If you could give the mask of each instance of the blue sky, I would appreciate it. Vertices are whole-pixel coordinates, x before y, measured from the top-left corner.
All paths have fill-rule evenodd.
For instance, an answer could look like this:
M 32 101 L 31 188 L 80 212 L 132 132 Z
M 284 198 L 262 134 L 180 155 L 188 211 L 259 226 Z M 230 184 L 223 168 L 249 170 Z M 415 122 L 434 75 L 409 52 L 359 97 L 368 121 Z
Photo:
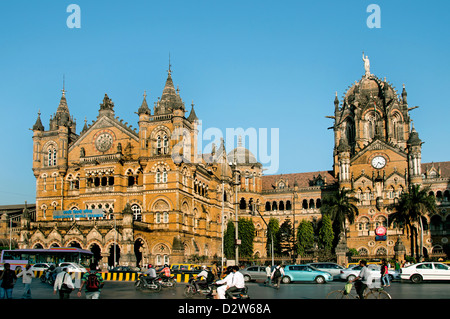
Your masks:
M 136 128 L 138 119 L 136 112 L 141 103 L 144 89 L 150 106 L 160 96 L 167 76 L 168 56 L 170 52 L 174 80 L 187 107 L 194 101 L 197 115 L 202 121 L 204 129 L 215 127 L 224 131 L 228 128 L 279 128 L 279 173 L 287 173 L 329 170 L 332 166 L 333 134 L 328 128 L 332 123 L 325 115 L 332 115 L 335 90 L 341 98 L 348 87 L 364 74 L 362 50 L 370 57 L 371 72 L 381 78 L 385 77 L 400 91 L 405 82 L 410 106 L 421 106 L 410 113 L 423 142 L 422 162 L 450 161 L 448 120 L 450 116 L 448 96 L 450 84 L 448 59 L 450 27 L 447 16 L 450 11 L 450 2 L 446 1 L 268 1 L 60 1 L 16 1 L 0 2 L 0 126 L 1 142 L 0 205 L 35 202 L 35 178 L 32 171 L 32 128 L 39 109 L 44 126 L 47 130 L 50 116 L 55 113 L 61 94 L 63 73 L 65 74 L 68 106 L 77 123 L 77 134 L 82 128 L 86 116 L 89 123 L 95 119 L 105 92 L 114 101 L 116 115 Z M 81 29 L 69 29 L 65 23 L 69 14 L 66 9 L 73 2 L 81 7 Z M 372 3 L 379 5 L 381 12 L 381 29 L 367 28 L 367 6 Z

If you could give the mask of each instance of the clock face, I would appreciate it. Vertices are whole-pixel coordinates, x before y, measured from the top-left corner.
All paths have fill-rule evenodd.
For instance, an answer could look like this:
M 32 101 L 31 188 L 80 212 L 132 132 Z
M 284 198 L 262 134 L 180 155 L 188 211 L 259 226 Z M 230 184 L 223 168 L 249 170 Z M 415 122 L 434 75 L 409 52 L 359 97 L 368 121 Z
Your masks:
M 112 145 L 113 141 L 113 139 L 111 135 L 107 133 L 104 133 L 100 135 L 96 138 L 95 145 L 98 151 L 103 152 L 107 152 L 105 151 L 109 150 Z
M 386 164 L 386 159 L 382 156 L 377 156 L 373 158 L 371 163 L 374 168 L 379 169 L 383 168 Z

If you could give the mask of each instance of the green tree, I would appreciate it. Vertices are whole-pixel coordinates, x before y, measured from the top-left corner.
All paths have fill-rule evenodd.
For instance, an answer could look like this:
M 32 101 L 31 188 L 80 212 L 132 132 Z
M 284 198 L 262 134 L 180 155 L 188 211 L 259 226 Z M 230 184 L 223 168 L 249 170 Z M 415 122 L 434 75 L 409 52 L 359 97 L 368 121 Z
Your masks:
M 331 252 L 331 251 L 333 247 L 334 233 L 333 231 L 331 218 L 327 215 L 324 215 L 322 219 L 321 224 L 319 231 L 318 238 L 319 242 L 319 246 L 327 252 Z
M 356 197 L 350 196 L 353 192 L 350 190 L 342 188 L 331 195 L 325 197 L 322 203 L 321 211 L 323 215 L 329 216 L 334 222 L 338 223 L 339 232 L 345 234 L 345 223 L 347 219 L 351 225 L 355 220 L 355 215 L 356 217 L 359 213 L 358 209 L 355 204 L 359 201 Z
M 286 219 L 281 226 L 277 234 L 277 241 L 275 246 L 276 252 L 277 254 L 282 255 L 288 255 L 291 251 L 292 253 L 292 240 L 293 240 L 292 236 L 293 230 L 290 219 Z
M 255 228 L 252 220 L 248 218 L 239 218 L 238 225 L 238 237 L 241 241 L 241 244 L 239 248 L 239 255 L 243 257 L 251 257 L 253 254 L 253 246 L 255 235 Z
M 233 220 L 229 220 L 227 224 L 227 226 L 226 230 L 224 234 L 224 254 L 227 259 L 231 259 L 235 258 L 235 228 Z
M 428 194 L 430 188 L 426 187 L 421 189 L 420 185 L 413 184 L 408 186 L 408 191 L 401 194 L 397 203 L 390 206 L 390 209 L 395 212 L 389 216 L 389 224 L 396 222 L 410 228 L 412 234 L 415 239 L 416 244 L 418 233 L 420 233 L 420 244 L 419 249 L 416 249 L 417 258 L 420 260 L 422 258 L 423 250 L 423 223 L 422 219 L 428 214 L 437 213 L 436 202 L 434 196 Z
M 299 255 L 304 256 L 305 256 L 307 250 L 311 249 L 313 247 L 314 241 L 314 230 L 313 226 L 311 222 L 306 220 L 302 220 L 298 227 L 297 234 L 297 251 Z

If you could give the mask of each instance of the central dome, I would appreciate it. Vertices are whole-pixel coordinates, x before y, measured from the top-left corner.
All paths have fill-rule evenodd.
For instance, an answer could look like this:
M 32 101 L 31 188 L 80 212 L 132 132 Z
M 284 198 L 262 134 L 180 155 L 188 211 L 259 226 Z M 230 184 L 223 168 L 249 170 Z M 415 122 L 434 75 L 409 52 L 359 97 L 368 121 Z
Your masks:
M 227 161 L 231 163 L 244 164 L 254 164 L 258 163 L 256 158 L 249 150 L 242 146 L 238 146 L 238 147 L 234 149 L 227 154 Z
M 239 136 L 238 141 L 238 147 L 230 151 L 227 155 L 227 160 L 229 163 L 246 164 L 254 164 L 258 163 L 256 157 L 246 148 L 242 146 L 242 138 L 243 137 Z

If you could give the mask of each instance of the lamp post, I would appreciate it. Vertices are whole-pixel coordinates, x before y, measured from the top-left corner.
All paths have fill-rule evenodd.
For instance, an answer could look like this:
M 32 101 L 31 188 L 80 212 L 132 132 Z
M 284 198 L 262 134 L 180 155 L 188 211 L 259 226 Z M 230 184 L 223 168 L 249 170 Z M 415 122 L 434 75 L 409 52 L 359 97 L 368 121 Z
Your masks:
M 224 182 L 222 179 L 222 209 L 221 228 L 221 234 L 222 244 L 221 242 L 222 248 L 221 269 L 223 273 L 224 257 L 224 205 L 225 197 Z
M 292 257 L 293 264 L 297 263 L 296 262 L 296 254 L 297 254 L 296 250 L 296 246 L 295 225 L 295 204 L 297 197 L 298 199 L 298 195 L 294 190 L 293 197 L 293 226 L 292 224 L 293 229 L 293 233 Z
M 230 162 L 230 167 L 231 165 L 234 179 L 233 185 L 234 183 L 235 189 L 235 264 L 238 265 L 239 261 L 239 248 L 238 227 L 238 187 L 240 184 L 240 179 L 239 172 L 237 169 L 237 164 L 235 160 L 234 162 Z
M 268 231 L 269 231 L 269 227 L 267 223 L 261 214 L 259 210 L 259 205 L 253 204 L 254 206 L 254 211 L 256 211 L 259 215 L 265 224 Z M 271 231 L 271 252 L 272 262 L 272 266 L 274 266 L 274 245 L 273 234 Z

